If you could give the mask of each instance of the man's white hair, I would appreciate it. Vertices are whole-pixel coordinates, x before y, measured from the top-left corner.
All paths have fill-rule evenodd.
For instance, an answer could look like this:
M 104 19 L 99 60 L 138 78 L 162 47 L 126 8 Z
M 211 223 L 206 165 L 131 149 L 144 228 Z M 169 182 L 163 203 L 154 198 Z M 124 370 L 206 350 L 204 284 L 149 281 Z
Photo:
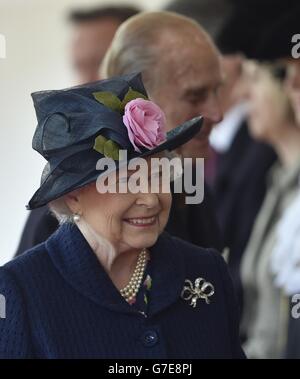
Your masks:
M 119 75 L 141 72 L 146 88 L 150 91 L 158 85 L 162 86 L 162 80 L 166 80 L 165 75 L 159 74 L 163 61 L 170 50 L 180 52 L 182 48 L 186 47 L 187 39 L 193 40 L 196 35 L 204 41 L 211 43 L 211 39 L 199 24 L 190 18 L 172 12 L 162 11 L 160 12 L 144 12 L 132 17 L 123 23 L 117 31 L 109 49 L 107 52 L 102 65 L 101 72 L 102 77 L 107 78 Z

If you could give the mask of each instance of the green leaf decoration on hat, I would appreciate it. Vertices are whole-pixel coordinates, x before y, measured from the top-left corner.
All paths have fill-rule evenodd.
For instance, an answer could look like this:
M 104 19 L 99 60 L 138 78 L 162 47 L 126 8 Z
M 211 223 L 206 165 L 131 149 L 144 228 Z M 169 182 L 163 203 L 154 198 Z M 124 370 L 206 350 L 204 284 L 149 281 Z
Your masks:
M 114 160 L 118 160 L 119 158 L 119 152 L 120 148 L 119 148 L 118 144 L 111 140 L 108 140 L 104 145 L 104 154 L 106 157 L 114 159 Z
M 117 112 L 122 114 L 127 103 L 138 98 L 141 98 L 145 100 L 148 100 L 146 96 L 139 92 L 134 90 L 130 87 L 129 88 L 129 89 L 124 97 L 122 101 L 114 94 L 110 92 L 104 91 L 94 92 L 93 95 L 96 100 L 110 109 Z
M 102 91 L 98 92 L 94 92 L 93 95 L 96 100 L 107 107 L 114 111 L 121 112 L 123 108 L 121 100 L 114 94 L 110 92 Z
M 107 143 L 107 139 L 103 136 L 100 135 L 96 137 L 94 144 L 93 149 L 100 153 L 104 155 L 104 145 L 106 141 Z
M 129 102 L 138 98 L 141 98 L 145 100 L 148 100 L 146 96 L 139 92 L 134 90 L 130 87 L 124 98 L 122 102 L 122 105 L 124 109 L 126 105 Z
M 101 135 L 100 135 L 96 137 L 95 142 L 93 148 L 98 152 L 104 155 L 105 157 L 115 159 L 113 160 L 118 160 L 119 158 L 119 152 L 120 148 L 118 144 L 116 142 L 112 141 Z

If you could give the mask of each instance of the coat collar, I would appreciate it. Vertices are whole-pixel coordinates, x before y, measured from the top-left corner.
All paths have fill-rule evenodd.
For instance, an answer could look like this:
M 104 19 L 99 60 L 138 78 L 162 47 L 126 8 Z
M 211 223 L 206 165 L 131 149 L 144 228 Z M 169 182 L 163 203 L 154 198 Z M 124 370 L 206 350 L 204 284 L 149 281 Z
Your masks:
M 75 224 L 63 224 L 46 242 L 46 248 L 54 264 L 60 273 L 69 284 L 80 293 L 94 302 L 104 307 L 118 312 L 127 313 L 137 313 L 136 309 L 129 305 L 121 296 L 85 239 Z M 150 248 L 151 266 L 153 285 L 151 292 L 149 305 L 148 318 L 166 308 L 179 299 L 184 284 L 185 274 L 184 256 L 178 249 L 176 242 L 167 233 L 163 233 L 158 239 L 155 245 Z
M 271 169 L 268 177 L 268 181 L 269 187 L 276 191 L 280 193 L 284 193 L 289 188 L 298 184 L 299 180 L 300 168 L 300 155 L 299 158 L 295 161 L 293 165 L 286 167 L 280 162 L 275 163 Z

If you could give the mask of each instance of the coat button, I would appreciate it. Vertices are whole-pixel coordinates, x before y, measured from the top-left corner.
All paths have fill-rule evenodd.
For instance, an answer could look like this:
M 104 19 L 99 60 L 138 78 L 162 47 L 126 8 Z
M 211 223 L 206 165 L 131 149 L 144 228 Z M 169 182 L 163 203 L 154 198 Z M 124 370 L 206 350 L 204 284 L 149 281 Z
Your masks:
M 150 347 L 154 346 L 158 341 L 158 335 L 156 331 L 150 330 L 145 332 L 142 337 L 142 341 L 145 346 Z

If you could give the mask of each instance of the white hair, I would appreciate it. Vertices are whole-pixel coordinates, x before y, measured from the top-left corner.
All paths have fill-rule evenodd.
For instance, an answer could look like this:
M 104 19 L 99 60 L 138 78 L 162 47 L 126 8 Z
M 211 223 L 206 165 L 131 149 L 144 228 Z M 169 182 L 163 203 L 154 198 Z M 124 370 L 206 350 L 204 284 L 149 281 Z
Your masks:
M 146 88 L 151 92 L 152 89 L 162 85 L 166 75 L 159 75 L 162 65 L 162 61 L 170 50 L 180 51 L 182 47 L 186 46 L 187 36 L 190 41 L 197 33 L 201 35 L 203 41 L 207 41 L 213 45 L 210 38 L 201 26 L 195 21 L 187 17 L 171 12 L 162 11 L 160 12 L 143 12 L 129 19 L 122 24 L 117 31 L 103 61 L 101 71 L 102 77 L 107 78 L 115 76 L 141 72 Z M 165 39 L 166 43 L 159 43 Z
M 72 211 L 69 208 L 65 201 L 65 200 L 64 196 L 50 202 L 49 205 L 50 210 L 59 222 L 59 224 L 67 223 L 74 223 Z

